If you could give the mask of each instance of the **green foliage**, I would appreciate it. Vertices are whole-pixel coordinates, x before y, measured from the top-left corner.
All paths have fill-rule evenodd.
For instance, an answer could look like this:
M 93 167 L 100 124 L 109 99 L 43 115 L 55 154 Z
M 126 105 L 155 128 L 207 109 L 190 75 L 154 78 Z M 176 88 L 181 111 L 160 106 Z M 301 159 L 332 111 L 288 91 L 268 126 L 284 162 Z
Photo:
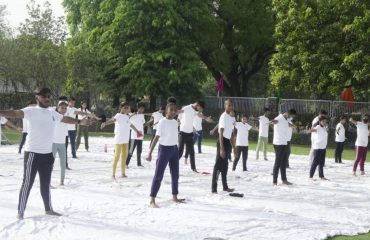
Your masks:
M 273 88 L 278 88 L 282 93 L 283 97 L 287 97 L 288 92 L 295 92 L 297 96 L 309 98 L 335 98 L 345 87 L 353 86 L 356 100 L 367 99 L 370 92 L 370 61 L 369 52 L 370 46 L 369 42 L 370 36 L 369 28 L 370 22 L 370 2 L 365 0 L 354 1 L 350 0 L 343 0 L 323 1 L 315 0 L 303 1 L 277 0 L 272 2 L 276 17 L 275 36 L 277 42 L 275 47 L 277 52 L 270 61 L 270 71 Z

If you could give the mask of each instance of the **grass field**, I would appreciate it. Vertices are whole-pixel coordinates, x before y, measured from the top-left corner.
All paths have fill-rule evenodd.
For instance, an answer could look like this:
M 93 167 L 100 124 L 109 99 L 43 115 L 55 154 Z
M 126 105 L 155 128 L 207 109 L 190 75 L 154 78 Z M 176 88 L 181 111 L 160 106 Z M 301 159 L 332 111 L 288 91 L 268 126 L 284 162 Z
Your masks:
M 356 236 L 338 236 L 329 238 L 326 240 L 370 240 L 370 231 L 369 233 Z M 309 154 L 310 146 L 292 145 L 292 154 L 301 155 L 305 157 Z M 11 130 L 6 130 L 5 128 L 4 133 L 9 140 L 12 144 L 18 144 L 20 137 L 21 133 Z M 351 160 L 355 158 L 355 154 L 354 150 L 349 149 L 345 149 L 343 153 L 343 159 Z M 113 137 L 113 133 L 109 133 L 105 132 L 99 133 L 90 132 L 90 136 Z M 204 139 L 202 144 L 209 146 L 216 146 L 216 139 Z M 329 148 L 327 152 L 327 157 L 334 158 L 334 149 Z M 249 148 L 254 150 L 256 147 L 256 142 L 249 142 Z M 269 152 L 274 152 L 272 144 L 269 144 L 268 149 Z M 144 140 L 148 140 L 151 138 L 147 135 Z

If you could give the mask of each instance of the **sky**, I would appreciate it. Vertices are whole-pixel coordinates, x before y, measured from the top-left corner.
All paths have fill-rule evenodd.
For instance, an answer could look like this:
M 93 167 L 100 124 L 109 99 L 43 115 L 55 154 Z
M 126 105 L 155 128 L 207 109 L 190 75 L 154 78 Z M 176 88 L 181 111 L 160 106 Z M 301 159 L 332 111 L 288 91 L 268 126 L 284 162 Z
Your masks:
M 7 5 L 6 10 L 7 14 L 5 17 L 6 20 L 12 28 L 17 28 L 21 22 L 23 22 L 27 16 L 27 10 L 26 6 L 29 1 L 30 0 L 0 0 L 0 4 L 3 5 Z M 63 0 L 49 0 L 53 12 L 56 17 L 62 16 L 66 16 L 63 8 L 62 3 Z M 47 1 L 45 0 L 35 0 L 35 2 L 41 5 Z

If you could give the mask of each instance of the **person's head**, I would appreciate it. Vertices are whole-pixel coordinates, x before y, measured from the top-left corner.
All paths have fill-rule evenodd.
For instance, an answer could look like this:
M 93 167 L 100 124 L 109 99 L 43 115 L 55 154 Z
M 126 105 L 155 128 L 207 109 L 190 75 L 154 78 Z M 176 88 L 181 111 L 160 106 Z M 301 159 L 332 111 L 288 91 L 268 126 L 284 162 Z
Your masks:
M 247 123 L 248 119 L 248 115 L 244 113 L 243 115 L 242 113 L 242 117 L 241 120 L 243 123 Z
M 195 107 L 197 111 L 202 112 L 203 112 L 203 111 L 205 108 L 205 102 L 203 101 L 197 100 L 199 101 L 195 102 Z
M 37 88 L 34 92 L 35 94 L 35 98 L 38 105 L 39 106 L 43 108 L 48 108 L 50 105 L 51 95 L 51 91 L 50 89 L 45 87 L 40 87 L 42 88 Z
M 67 101 L 63 100 L 61 100 L 58 102 L 57 111 L 58 112 L 63 115 L 66 113 L 68 104 Z
M 326 110 L 320 110 L 319 114 L 319 118 L 321 116 L 327 116 L 328 114 Z
M 141 113 L 140 114 L 144 113 L 145 109 L 145 104 L 142 102 L 138 102 L 137 105 L 137 113 Z
M 367 114 L 365 114 L 362 118 L 363 123 L 368 124 L 369 122 L 370 116 Z
M 172 96 L 167 99 L 167 103 L 172 103 L 177 104 L 177 99 L 174 97 Z
M 166 114 L 166 117 L 169 119 L 174 119 L 177 113 L 177 105 L 174 103 L 168 103 L 165 110 Z
M 65 96 L 59 96 L 58 99 L 58 101 L 68 101 L 68 98 Z
M 69 100 L 68 104 L 70 107 L 74 107 L 76 103 L 76 99 L 74 97 L 70 97 Z
M 130 104 L 128 102 L 124 102 L 120 104 L 120 113 L 123 114 L 127 114 L 131 112 Z
M 328 120 L 326 116 L 320 116 L 319 119 L 319 124 L 323 127 L 327 126 L 327 120 Z
M 86 109 L 87 107 L 87 102 L 83 100 L 82 102 L 81 100 L 81 107 L 82 109 Z
M 265 109 L 264 107 L 264 116 L 266 116 L 266 117 L 270 115 L 270 109 L 266 107 Z
M 345 124 L 347 120 L 347 117 L 343 115 L 340 117 L 340 123 Z
M 225 100 L 224 104 L 224 108 L 227 113 L 230 114 L 231 112 L 232 110 L 233 112 L 233 104 L 232 100 L 228 99 L 226 100 Z
M 288 118 L 289 118 L 293 119 L 297 114 L 295 109 L 289 109 L 287 112 L 287 114 Z
M 34 99 L 32 99 L 28 101 L 27 100 L 26 105 L 27 107 L 34 106 L 37 104 L 36 100 Z
M 165 105 L 162 105 L 159 110 L 160 113 L 165 113 L 166 107 Z

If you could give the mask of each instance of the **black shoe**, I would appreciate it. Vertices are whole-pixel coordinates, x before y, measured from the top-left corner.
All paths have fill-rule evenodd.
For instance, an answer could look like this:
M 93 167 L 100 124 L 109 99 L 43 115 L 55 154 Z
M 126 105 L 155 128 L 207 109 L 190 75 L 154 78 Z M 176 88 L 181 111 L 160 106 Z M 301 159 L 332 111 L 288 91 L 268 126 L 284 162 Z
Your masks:
M 198 173 L 199 173 L 196 169 L 192 169 L 193 172 Z
M 284 180 L 283 183 L 285 185 L 292 185 L 294 184 L 286 180 Z
M 73 170 L 69 167 L 66 167 L 67 170 Z

